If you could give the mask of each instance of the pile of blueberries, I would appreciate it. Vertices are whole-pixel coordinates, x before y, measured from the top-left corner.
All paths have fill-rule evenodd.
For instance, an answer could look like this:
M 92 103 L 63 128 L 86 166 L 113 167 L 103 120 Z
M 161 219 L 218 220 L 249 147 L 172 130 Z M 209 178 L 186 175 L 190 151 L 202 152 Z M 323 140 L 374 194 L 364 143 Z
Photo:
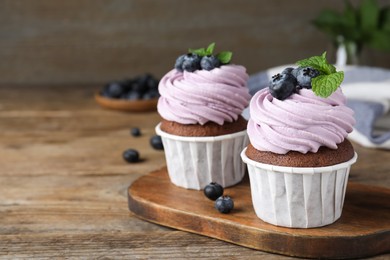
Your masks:
M 184 70 L 190 72 L 196 71 L 201 69 L 209 71 L 215 68 L 217 68 L 223 65 L 218 58 L 214 55 L 207 55 L 202 57 L 196 54 L 192 53 L 187 53 L 189 54 L 182 55 L 178 57 L 175 63 L 175 67 L 178 71 L 183 72 Z
M 230 212 L 234 207 L 234 203 L 231 197 L 223 195 L 224 191 L 223 187 L 219 184 L 214 182 L 209 183 L 204 189 L 204 192 L 205 196 L 211 200 L 215 201 L 214 205 L 217 210 L 222 213 L 226 214 Z
M 116 99 L 137 100 L 148 100 L 160 97 L 159 96 L 158 88 L 159 80 L 152 75 L 147 73 L 148 74 L 141 75 L 131 79 L 127 79 L 120 81 L 116 81 L 110 82 L 104 86 L 100 94 L 105 97 L 110 98 Z
M 300 89 L 304 88 L 311 89 L 311 80 L 316 77 L 320 75 L 319 71 L 313 68 L 309 67 L 304 67 L 292 68 L 290 67 L 285 69 L 280 73 L 273 76 L 270 82 L 269 89 L 272 96 L 280 100 L 284 100 Z

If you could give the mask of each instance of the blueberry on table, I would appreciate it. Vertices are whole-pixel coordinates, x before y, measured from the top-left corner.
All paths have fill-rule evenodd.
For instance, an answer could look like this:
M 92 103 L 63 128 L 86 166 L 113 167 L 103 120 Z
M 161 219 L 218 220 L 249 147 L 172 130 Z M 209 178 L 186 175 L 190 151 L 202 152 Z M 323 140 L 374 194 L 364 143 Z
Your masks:
M 215 208 L 221 213 L 227 214 L 228 213 L 234 208 L 234 203 L 232 199 L 228 196 L 220 196 L 215 202 Z
M 135 128 L 132 128 L 130 132 L 132 136 L 137 137 L 141 135 L 141 132 L 139 128 L 137 127 L 133 127 Z
M 220 61 L 217 57 L 213 55 L 208 55 L 210 56 L 203 56 L 200 64 L 202 69 L 209 71 L 213 69 L 221 66 L 221 62 Z
M 164 150 L 163 144 L 162 141 L 161 136 L 157 135 L 156 135 L 152 137 L 151 136 L 150 143 L 151 145 L 154 149 L 159 150 Z
M 211 200 L 215 201 L 215 200 L 223 195 L 223 191 L 224 191 L 223 187 L 219 184 L 214 182 L 213 181 L 204 188 L 204 192 L 205 196 Z
M 124 160 L 130 163 L 138 162 L 139 160 L 139 154 L 137 150 L 133 149 L 128 149 L 123 152 L 123 156 Z
M 184 60 L 182 65 L 182 69 L 187 71 L 189 72 L 193 72 L 200 69 L 200 63 L 201 59 L 199 55 L 191 53 L 190 53 L 186 55 L 185 54 Z
M 311 89 L 311 80 L 316 77 L 320 74 L 319 71 L 310 67 L 302 67 L 304 68 L 299 68 L 296 78 L 297 78 L 298 85 L 303 88 Z
M 289 74 L 278 74 L 274 76 L 273 76 L 271 82 L 270 80 L 269 90 L 272 96 L 280 100 L 284 100 L 285 99 L 294 93 L 296 88 L 297 82 L 296 78 L 293 75 Z

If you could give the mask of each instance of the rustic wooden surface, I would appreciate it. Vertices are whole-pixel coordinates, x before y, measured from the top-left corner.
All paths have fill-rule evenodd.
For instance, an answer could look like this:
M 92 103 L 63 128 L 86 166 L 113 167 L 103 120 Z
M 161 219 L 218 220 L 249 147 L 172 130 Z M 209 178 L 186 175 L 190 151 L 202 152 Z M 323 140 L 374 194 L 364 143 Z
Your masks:
M 64 1 L 42 0 L 1 0 L 0 8 L 0 83 L 56 83 L 105 82 L 109 80 L 137 75 L 148 71 L 160 77 L 174 64 L 174 58 L 191 48 L 199 48 L 214 41 L 217 43 L 217 50 L 230 50 L 234 52 L 233 62 L 245 65 L 251 73 L 282 64 L 291 63 L 303 58 L 320 54 L 326 49 L 331 60 L 334 56 L 334 49 L 327 37 L 309 23 L 325 8 L 341 10 L 343 6 L 343 1 L 335 0 L 320 1 L 302 0 L 296 1 L 240 0 L 195 0 L 190 1 L 172 0 L 68 0 Z M 362 64 L 390 68 L 390 53 L 374 51 L 367 49 L 363 53 Z M 379 0 L 383 7 L 389 0 Z M 350 1 L 355 5 L 361 1 Z
M 131 114 L 101 109 L 94 101 L 93 94 L 97 90 L 96 86 L 79 85 L 59 86 L 31 86 L 2 85 L 0 91 L 0 258 L 58 258 L 73 257 L 96 258 L 152 258 L 156 259 L 193 258 L 288 259 L 288 258 L 242 247 L 214 239 L 179 231 L 142 221 L 129 212 L 127 205 L 127 188 L 134 180 L 155 169 L 163 167 L 165 163 L 163 152 L 153 150 L 149 145 L 149 139 L 154 133 L 154 127 L 160 120 L 156 112 Z M 351 171 L 351 181 L 390 188 L 390 152 L 381 150 L 371 150 L 355 145 L 360 158 Z M 121 153 L 128 148 L 135 148 L 139 150 L 144 161 L 136 164 L 127 164 L 122 160 Z M 129 131 L 134 125 L 141 128 L 143 136 L 136 138 L 130 136 Z M 390 255 L 380 255 L 373 259 L 388 259 Z
M 154 171 L 136 180 L 129 188 L 128 193 L 130 210 L 141 218 L 152 222 L 177 229 L 207 236 L 230 242 L 235 244 L 268 252 L 291 256 L 315 258 L 329 258 L 333 259 L 367 257 L 390 252 L 390 199 L 390 189 L 349 182 L 341 218 L 331 225 L 319 228 L 297 229 L 278 227 L 259 220 L 253 209 L 250 188 L 249 178 L 245 178 L 240 184 L 224 189 L 224 194 L 233 198 L 235 202 L 235 208 L 228 214 L 222 214 L 214 209 L 214 203 L 204 196 L 203 191 L 186 190 L 176 186 L 170 182 L 166 166 L 164 168 Z

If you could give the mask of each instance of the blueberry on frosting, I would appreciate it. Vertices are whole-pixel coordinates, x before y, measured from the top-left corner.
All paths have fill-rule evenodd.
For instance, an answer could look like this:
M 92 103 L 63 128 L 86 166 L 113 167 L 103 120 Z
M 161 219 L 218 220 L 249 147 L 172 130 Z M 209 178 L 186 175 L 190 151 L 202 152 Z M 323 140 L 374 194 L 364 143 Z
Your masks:
M 280 100 L 284 100 L 292 94 L 293 94 L 296 88 L 297 81 L 295 77 L 288 73 L 286 74 L 278 74 L 272 77 L 272 80 L 270 81 L 269 90 L 272 96 Z
M 221 63 L 217 57 L 213 55 L 209 55 L 211 56 L 206 56 L 202 57 L 201 64 L 201 68 L 209 71 L 215 68 L 220 67 Z
M 298 85 L 303 88 L 312 89 L 311 80 L 316 77 L 320 74 L 319 71 L 313 68 L 309 67 L 302 67 L 304 68 L 299 68 L 297 74 L 296 78 L 297 78 Z
M 200 64 L 201 58 L 199 55 L 191 53 L 188 54 L 184 56 L 184 60 L 182 64 L 182 70 L 185 70 L 191 72 L 195 71 L 200 69 Z
M 274 76 L 272 78 L 269 85 L 269 90 L 272 96 L 278 99 L 283 100 L 287 98 L 295 92 L 302 88 L 311 89 L 318 97 L 326 98 L 336 91 L 344 78 L 344 73 L 341 71 L 337 72 L 335 67 L 326 61 L 326 51 L 320 56 L 315 56 L 296 62 L 300 66 L 297 68 L 287 67 L 281 73 Z
M 223 51 L 215 55 L 213 55 L 214 48 L 216 43 L 211 43 L 207 48 L 193 49 L 189 49 L 189 54 L 179 56 L 176 60 L 175 65 L 175 69 L 181 72 L 185 71 L 192 72 L 203 69 L 209 71 L 215 68 L 219 68 L 222 65 L 228 64 L 230 61 L 232 56 L 232 52 Z

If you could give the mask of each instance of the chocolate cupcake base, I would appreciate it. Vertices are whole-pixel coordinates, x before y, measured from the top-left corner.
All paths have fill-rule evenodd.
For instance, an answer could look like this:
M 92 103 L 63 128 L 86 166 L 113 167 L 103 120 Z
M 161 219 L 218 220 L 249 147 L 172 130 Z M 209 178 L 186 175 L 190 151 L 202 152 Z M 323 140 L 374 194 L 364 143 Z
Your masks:
M 161 130 L 165 132 L 173 135 L 184 136 L 199 136 L 197 137 L 206 136 L 217 136 L 235 133 L 241 131 L 246 130 L 247 125 L 247 121 L 240 115 L 237 120 L 232 122 L 226 122 L 222 125 L 212 122 L 208 122 L 204 125 L 196 124 L 181 124 L 176 122 L 163 119 L 161 123 Z
M 291 151 L 285 154 L 278 154 L 270 152 L 256 150 L 250 143 L 248 146 L 246 151 L 246 155 L 252 160 L 262 163 L 280 166 L 297 167 L 321 167 L 333 165 L 348 161 L 354 156 L 354 150 L 352 145 L 346 138 L 342 143 L 338 144 L 338 149 L 332 149 L 325 147 L 320 147 L 317 153 L 307 152 L 309 153 L 304 154 L 295 151 Z

